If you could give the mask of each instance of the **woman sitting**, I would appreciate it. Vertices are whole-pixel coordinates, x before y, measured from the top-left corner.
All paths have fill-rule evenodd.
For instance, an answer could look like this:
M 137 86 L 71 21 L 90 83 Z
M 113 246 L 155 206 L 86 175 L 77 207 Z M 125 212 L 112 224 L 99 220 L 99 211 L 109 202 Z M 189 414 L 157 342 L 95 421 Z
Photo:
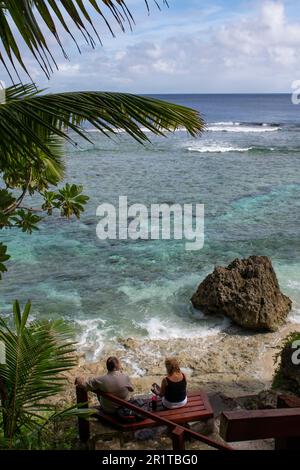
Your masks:
M 187 383 L 185 375 L 181 372 L 179 364 L 176 358 L 167 358 L 165 361 L 166 370 L 168 375 L 164 378 L 160 387 L 155 384 L 154 385 L 152 390 L 162 398 L 162 403 L 164 407 L 170 409 L 181 408 L 187 404 Z

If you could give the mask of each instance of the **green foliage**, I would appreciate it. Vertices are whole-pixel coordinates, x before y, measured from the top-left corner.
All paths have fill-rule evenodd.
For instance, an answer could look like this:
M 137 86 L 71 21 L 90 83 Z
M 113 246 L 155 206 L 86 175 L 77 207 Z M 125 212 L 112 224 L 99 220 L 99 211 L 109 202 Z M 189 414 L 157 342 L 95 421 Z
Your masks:
M 41 164 L 45 164 L 45 158 L 57 165 L 62 160 L 58 154 L 59 146 L 58 138 L 74 142 L 66 129 L 72 129 L 76 134 L 89 141 L 89 135 L 80 127 L 87 122 L 104 134 L 110 136 L 121 128 L 141 143 L 150 139 L 142 129 L 143 127 L 158 135 L 164 135 L 169 131 L 173 131 L 181 126 L 186 128 L 189 134 L 197 136 L 204 128 L 204 123 L 197 111 L 178 105 L 154 99 L 122 93 L 92 92 L 71 92 L 52 94 L 40 94 L 34 85 L 16 85 L 6 89 L 6 102 L 0 106 L 0 170 L 5 172 L 15 166 L 19 169 L 22 164 L 22 176 L 26 165 L 28 175 L 28 165 L 38 171 Z M 11 172 L 9 176 L 13 178 L 20 173 Z
M 29 212 L 27 212 L 23 209 L 21 209 L 15 212 L 16 215 L 11 217 L 11 221 L 12 219 L 15 223 L 15 226 L 22 229 L 22 233 L 23 232 L 31 234 L 33 231 L 38 230 L 37 225 L 37 224 L 41 219 L 42 218 Z
M 3 430 L 3 436 L 12 447 L 16 439 L 22 440 L 29 432 L 41 433 L 50 420 L 52 421 L 73 417 L 79 413 L 87 417 L 92 411 L 80 410 L 74 407 L 58 412 L 53 404 L 49 403 L 50 398 L 62 392 L 66 379 L 63 373 L 76 365 L 75 354 L 75 346 L 71 339 L 74 332 L 62 321 L 42 321 L 28 322 L 31 306 L 29 301 L 22 312 L 19 303 L 15 301 L 13 311 L 13 323 L 12 327 L 0 317 L 0 341 L 4 342 L 6 353 L 6 364 L 0 364 L 1 402 L 0 410 L 1 414 L 0 426 Z
M 0 172 L 5 189 L 0 189 L 0 229 L 16 227 L 27 233 L 32 233 L 41 219 L 35 212 L 43 211 L 50 215 L 57 209 L 62 216 L 79 218 L 88 200 L 82 193 L 82 187 L 68 184 L 64 187 L 54 191 L 51 186 L 57 187 L 63 180 L 64 172 L 62 141 L 74 143 L 69 130 L 89 141 L 89 137 L 82 127 L 86 121 L 110 138 L 121 128 L 140 143 L 150 140 L 142 128 L 146 128 L 155 134 L 164 136 L 168 132 L 184 126 L 191 136 L 198 135 L 204 128 L 204 123 L 198 112 L 191 109 L 153 99 L 121 93 L 87 92 L 48 94 L 40 93 L 34 84 L 26 85 L 13 85 L 5 91 L 5 101 L 0 103 Z M 74 366 L 74 344 L 70 342 L 71 330 L 61 321 L 46 321 L 28 322 L 31 304 L 27 304 L 23 312 L 16 300 L 13 311 L 13 326 L 0 317 L 0 339 L 6 347 L 6 364 L 0 365 L 0 446 L 7 448 L 48 448 L 42 438 L 56 423 L 79 414 L 87 418 L 93 411 L 72 407 L 67 410 L 57 411 L 49 399 L 62 391 L 65 380 L 63 373 Z M 124 0 L 71 0 L 60 2 L 53 0 L 0 0 L 0 40 L 2 44 L 0 59 L 10 76 L 13 70 L 18 76 L 18 67 L 28 72 L 20 52 L 19 43 L 21 38 L 48 77 L 56 64 L 50 48 L 49 31 L 64 52 L 59 33 L 64 29 L 77 44 L 72 31 L 74 26 L 82 33 L 87 42 L 94 46 L 93 32 L 99 38 L 88 10 L 94 10 L 112 32 L 111 26 L 104 15 L 107 11 L 123 31 L 126 23 L 131 27 L 133 20 Z M 28 207 L 28 197 L 37 193 L 42 197 L 41 208 L 35 209 Z M 3 263 L 9 259 L 6 247 L 0 243 L 0 275 L 7 270 Z
M 3 273 L 7 271 L 7 269 L 4 264 L 4 263 L 10 259 L 10 257 L 7 253 L 7 247 L 1 243 L 0 244 L 0 280 L 1 278 L 1 273 Z
M 71 417 L 64 416 L 64 418 L 50 419 L 47 421 L 47 425 L 33 430 L 23 429 L 22 432 L 14 436 L 11 448 L 15 450 L 80 450 L 80 443 L 78 442 L 77 429 L 77 418 L 70 416 Z M 0 449 L 8 449 L 10 446 L 10 442 L 1 435 L 1 428 L 0 431 Z M 59 408 L 57 408 L 57 412 L 59 412 Z
M 59 194 L 56 199 L 59 201 L 61 208 L 61 215 L 69 218 L 73 214 L 78 218 L 80 218 L 80 213 L 84 210 L 84 206 L 87 202 L 89 198 L 82 194 L 83 188 L 84 187 L 75 185 L 75 184 L 71 185 L 67 183 L 64 189 L 59 190 Z
M 77 435 L 77 421 L 73 418 L 63 418 L 65 419 L 50 420 L 45 428 L 39 432 L 23 433 L 21 437 L 14 438 L 14 449 L 45 450 L 79 450 L 80 446 Z
M 45 191 L 43 194 L 44 201 L 42 206 L 42 210 L 47 212 L 47 213 L 49 216 L 53 214 L 53 209 L 59 207 L 59 204 L 57 198 L 58 197 L 56 192 L 52 191 Z
M 15 199 L 8 191 L 4 189 L 0 189 L 0 211 L 5 209 L 11 205 L 14 204 L 15 200 Z
M 74 30 L 78 30 L 82 35 L 84 40 L 93 47 L 95 46 L 94 36 L 101 42 L 97 31 L 91 17 L 97 15 L 97 22 L 101 19 L 114 37 L 113 31 L 108 19 L 113 19 L 117 27 L 124 31 L 127 24 L 131 30 L 134 20 L 124 0 L 94 0 L 78 1 L 71 0 L 60 2 L 53 0 L 0 0 L 0 24 L 2 48 L 6 53 L 6 58 L 0 52 L 0 59 L 9 73 L 11 68 L 17 73 L 18 66 L 28 74 L 18 44 L 20 36 L 31 53 L 33 58 L 40 66 L 48 78 L 57 66 L 51 50 L 56 41 L 67 59 L 67 54 L 63 47 L 60 35 L 61 31 L 65 31 L 75 43 L 80 52 L 79 44 L 74 35 Z M 43 21 L 37 21 L 37 12 Z M 148 1 L 144 1 L 149 11 Z M 167 0 L 162 0 L 162 3 L 167 4 Z M 158 2 L 154 1 L 159 8 Z
M 66 186 L 55 191 L 51 187 L 57 187 L 64 177 L 64 169 L 62 141 L 67 140 L 74 143 L 67 130 L 70 129 L 83 138 L 89 141 L 88 135 L 82 127 L 83 123 L 88 122 L 109 138 L 121 128 L 138 141 L 142 142 L 150 140 L 142 128 L 146 128 L 158 135 L 164 135 L 169 131 L 173 131 L 183 125 L 189 134 L 196 135 L 203 130 L 204 124 L 198 112 L 191 109 L 153 99 L 121 93 L 91 92 L 63 93 L 47 95 L 41 94 L 34 85 L 16 85 L 6 89 L 6 101 L 0 107 L 0 172 L 6 189 L 0 189 L 0 229 L 16 227 L 27 233 L 35 231 L 42 217 L 35 212 L 45 212 L 51 216 L 56 209 L 64 217 L 80 217 L 89 198 L 82 194 L 82 186 L 66 184 Z M 40 208 L 34 209 L 28 206 L 28 196 L 39 193 L 43 199 Z M 16 189 L 21 194 L 16 197 Z

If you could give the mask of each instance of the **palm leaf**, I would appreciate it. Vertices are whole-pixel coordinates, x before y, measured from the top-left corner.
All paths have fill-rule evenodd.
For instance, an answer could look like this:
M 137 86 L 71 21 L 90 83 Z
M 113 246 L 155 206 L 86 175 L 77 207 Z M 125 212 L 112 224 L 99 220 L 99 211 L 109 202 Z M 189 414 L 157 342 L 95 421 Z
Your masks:
M 74 344 L 70 341 L 71 333 L 70 328 L 61 321 L 49 322 L 35 322 L 27 324 L 31 304 L 27 304 L 23 314 L 17 301 L 14 307 L 14 328 L 11 328 L 0 316 L 0 341 L 4 342 L 6 353 L 6 363 L 0 365 L 0 379 L 5 386 L 5 400 L 2 400 L 2 409 L 5 437 L 12 438 L 22 425 L 29 428 L 40 425 L 42 418 L 41 412 L 54 410 L 54 405 L 49 404 L 49 398 L 61 392 L 66 380 L 63 373 L 73 367 L 76 362 L 74 356 Z
M 80 53 L 80 49 L 74 31 L 80 32 L 86 42 L 93 47 L 95 46 L 95 38 L 101 42 L 99 35 L 92 19 L 95 15 L 101 19 L 114 37 L 112 22 L 123 32 L 127 25 L 131 30 L 134 23 L 132 15 L 124 0 L 5 0 L 0 0 L 0 33 L 2 49 L 0 53 L 0 60 L 12 78 L 12 69 L 17 75 L 20 68 L 29 73 L 23 61 L 19 41 L 20 36 L 27 47 L 48 78 L 57 65 L 52 53 L 49 39 L 52 35 L 62 50 L 63 55 L 67 58 L 67 54 L 64 48 L 59 30 L 63 30 L 75 43 Z M 144 0 L 148 10 L 149 6 L 147 0 Z M 155 0 L 153 1 L 159 8 L 159 3 Z M 167 0 L 162 0 L 162 4 L 167 4 Z
M 167 131 L 173 131 L 182 126 L 193 136 L 198 134 L 204 129 L 204 122 L 197 111 L 177 105 L 150 98 L 121 93 L 95 92 L 71 92 L 52 94 L 39 94 L 33 85 L 15 85 L 6 90 L 6 102 L 0 106 L 0 171 L 10 166 L 18 158 L 25 158 L 28 163 L 38 160 L 41 152 L 50 159 L 59 162 L 60 160 L 47 142 L 54 136 L 75 142 L 67 131 L 70 129 L 85 139 L 90 140 L 82 125 L 87 122 L 104 134 L 110 136 L 121 128 L 141 143 L 150 140 L 142 128 L 149 130 L 158 135 L 166 135 Z
M 7 269 L 4 264 L 4 262 L 8 261 L 10 258 L 10 257 L 7 253 L 7 247 L 1 243 L 0 244 L 0 280 L 1 278 L 2 273 L 3 273 L 7 271 Z M 0 199 L 2 195 L 0 190 L 0 192 Z M 1 207 L 0 209 L 0 214 L 1 212 Z

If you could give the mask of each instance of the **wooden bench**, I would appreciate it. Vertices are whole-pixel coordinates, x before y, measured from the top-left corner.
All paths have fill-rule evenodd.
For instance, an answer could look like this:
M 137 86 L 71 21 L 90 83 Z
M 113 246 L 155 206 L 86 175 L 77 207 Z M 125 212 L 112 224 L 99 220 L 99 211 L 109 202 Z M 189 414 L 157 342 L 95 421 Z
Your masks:
M 213 419 L 214 414 L 207 395 L 203 390 L 196 392 L 192 392 L 188 394 L 188 402 L 186 406 L 175 410 L 165 410 L 159 401 L 157 411 L 152 411 L 148 407 L 140 408 L 111 394 L 105 393 L 100 394 L 120 406 L 125 406 L 141 414 L 146 419 L 132 423 L 124 423 L 120 421 L 114 416 L 97 409 L 93 416 L 101 421 L 114 427 L 123 432 L 133 432 L 140 429 L 161 426 L 167 426 L 171 431 L 174 450 L 184 450 L 185 437 L 188 435 L 193 438 L 215 448 L 225 450 L 231 450 L 228 446 L 213 441 L 202 435 L 184 427 L 186 425 L 191 422 Z M 87 442 L 90 437 L 90 428 L 89 421 L 79 417 L 79 435 L 82 442 Z M 76 387 L 77 403 L 88 407 L 88 395 L 86 391 L 80 387 Z
M 206 420 L 213 418 L 213 411 L 208 399 L 207 393 L 198 391 L 200 392 L 192 392 L 188 394 L 188 401 L 187 405 L 181 408 L 172 410 L 168 410 L 163 407 L 160 399 L 158 400 L 157 407 L 157 411 L 154 412 L 147 403 L 145 405 L 143 409 L 150 411 L 154 415 L 171 421 L 177 424 L 186 424 L 190 422 Z M 111 425 L 123 431 L 134 431 L 147 428 L 155 427 L 159 425 L 157 421 L 151 418 L 146 418 L 143 420 L 131 423 L 125 423 L 120 421 L 113 415 L 107 414 L 102 409 L 94 416 L 101 421 Z
M 300 408 L 281 408 L 283 409 L 265 410 L 259 410 L 247 411 L 247 410 L 223 412 L 221 416 L 220 427 L 220 436 L 227 442 L 237 442 L 275 438 L 275 449 L 287 449 L 300 450 Z

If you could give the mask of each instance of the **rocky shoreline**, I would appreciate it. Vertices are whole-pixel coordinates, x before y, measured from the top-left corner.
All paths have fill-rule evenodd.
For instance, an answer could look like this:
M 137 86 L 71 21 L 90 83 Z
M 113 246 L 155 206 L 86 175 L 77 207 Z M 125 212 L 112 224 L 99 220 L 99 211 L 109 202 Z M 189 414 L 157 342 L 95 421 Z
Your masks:
M 59 402 L 74 402 L 74 381 L 76 376 L 88 377 L 105 373 L 105 358 L 113 354 L 121 358 L 124 369 L 132 378 L 136 393 L 149 393 L 152 383 L 160 381 L 164 375 L 164 357 L 176 354 L 187 376 L 190 389 L 204 388 L 208 393 L 221 393 L 230 397 L 239 397 L 245 395 L 256 394 L 265 389 L 270 388 L 275 369 L 274 357 L 286 337 L 292 332 L 296 331 L 300 332 L 300 324 L 288 323 L 275 332 L 260 333 L 244 330 L 237 326 L 232 325 L 222 332 L 218 334 L 204 338 L 157 340 L 138 340 L 130 338 L 124 340 L 120 339 L 115 343 L 104 348 L 98 362 L 92 363 L 87 362 L 84 355 L 78 355 L 78 365 L 67 373 L 68 383 L 64 395 L 59 397 Z
M 288 323 L 275 332 L 257 333 L 232 325 L 221 333 L 204 338 L 155 340 L 120 339 L 103 350 L 98 362 L 87 362 L 84 354 L 78 354 L 78 365 L 66 374 L 67 384 L 64 393 L 54 401 L 59 406 L 68 406 L 75 403 L 75 392 L 74 381 L 77 376 L 87 377 L 105 374 L 105 359 L 110 355 L 115 354 L 121 359 L 124 369 L 132 378 L 136 395 L 148 395 L 153 381 L 158 382 L 164 377 L 164 357 L 175 354 L 179 359 L 183 369 L 187 375 L 190 390 L 205 389 L 209 395 L 215 414 L 214 426 L 209 435 L 212 439 L 222 442 L 219 432 L 219 417 L 221 412 L 227 409 L 240 409 L 248 401 L 255 401 L 264 395 L 263 391 L 270 389 L 276 366 L 274 358 L 288 336 L 293 332 L 300 332 L 300 324 Z M 98 425 L 91 430 L 95 437 L 96 450 L 110 450 L 171 449 L 171 438 L 158 432 L 132 438 L 121 444 L 120 435 L 111 429 L 107 438 L 108 428 Z M 239 442 L 234 444 L 234 448 L 252 450 L 274 450 L 274 440 Z M 187 450 L 209 449 L 206 445 L 195 442 L 188 445 Z M 96 396 L 91 393 L 90 402 L 98 404 Z M 197 430 L 199 432 L 204 432 L 202 428 Z
M 243 260 L 236 259 L 226 267 L 218 267 L 201 283 L 192 299 L 193 307 L 201 309 L 208 314 L 222 314 L 234 321 L 224 331 L 204 337 L 193 336 L 192 338 L 160 340 L 120 338 L 104 348 L 97 363 L 88 363 L 83 355 L 78 358 L 78 366 L 68 373 L 68 382 L 67 395 L 74 396 L 74 381 L 76 376 L 86 377 L 105 374 L 105 358 L 112 355 L 121 358 L 124 369 L 132 378 L 136 393 L 150 393 L 152 382 L 160 382 L 165 373 L 164 366 L 165 357 L 174 355 L 178 358 L 182 368 L 187 376 L 190 389 L 205 388 L 208 393 L 221 393 L 231 397 L 238 397 L 251 394 L 256 394 L 263 390 L 270 388 L 276 367 L 275 357 L 284 339 L 292 332 L 300 332 L 300 324 L 293 324 L 286 319 L 293 302 L 281 292 L 277 278 L 270 259 L 262 256 L 253 256 Z

